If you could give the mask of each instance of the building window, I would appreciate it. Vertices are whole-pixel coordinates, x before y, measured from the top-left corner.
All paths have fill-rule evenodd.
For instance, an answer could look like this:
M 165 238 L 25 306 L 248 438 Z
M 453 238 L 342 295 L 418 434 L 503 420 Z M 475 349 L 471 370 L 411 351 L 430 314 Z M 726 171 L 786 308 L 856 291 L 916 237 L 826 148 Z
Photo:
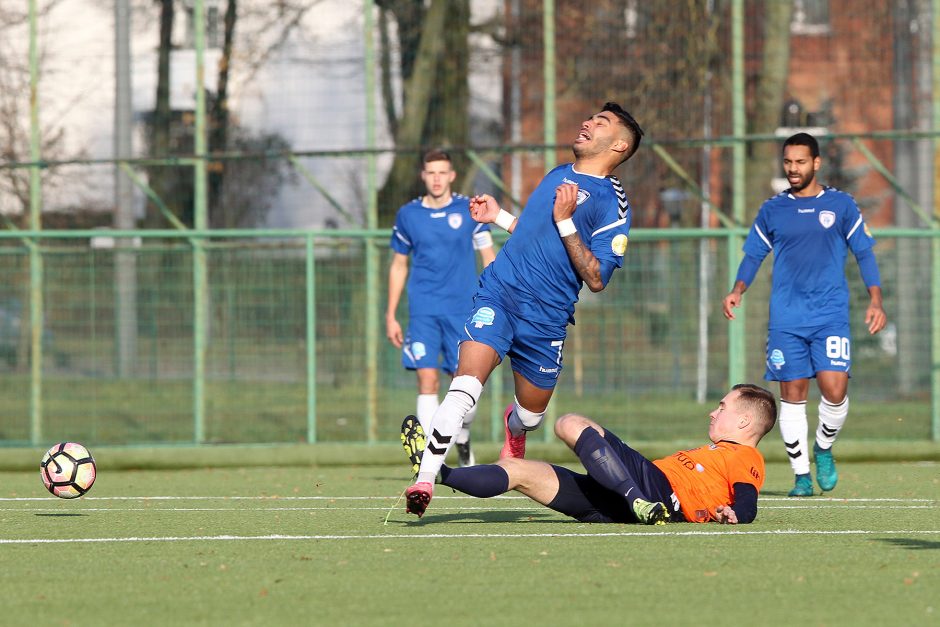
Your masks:
M 830 33 L 829 10 L 829 0 L 794 0 L 793 15 L 791 23 L 791 33 L 799 35 L 825 35 Z

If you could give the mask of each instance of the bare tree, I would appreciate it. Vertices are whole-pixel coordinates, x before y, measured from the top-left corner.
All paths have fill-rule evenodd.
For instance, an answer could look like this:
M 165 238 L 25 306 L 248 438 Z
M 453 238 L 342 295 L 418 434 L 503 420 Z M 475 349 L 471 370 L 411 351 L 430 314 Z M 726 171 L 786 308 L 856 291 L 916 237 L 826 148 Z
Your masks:
M 383 12 L 380 17 L 381 61 L 386 114 L 398 148 L 390 173 L 378 194 L 379 224 L 390 224 L 398 207 L 407 199 L 423 192 L 417 177 L 422 150 L 434 146 L 466 146 L 468 139 L 468 103 L 467 60 L 469 56 L 468 35 L 470 31 L 469 0 L 433 0 L 426 9 L 423 0 L 382 0 L 377 2 Z M 391 42 L 387 28 L 391 16 L 397 24 L 401 80 L 403 84 L 403 102 L 400 113 L 396 111 L 391 88 Z M 466 162 L 461 154 L 453 154 L 458 173 L 463 172 Z

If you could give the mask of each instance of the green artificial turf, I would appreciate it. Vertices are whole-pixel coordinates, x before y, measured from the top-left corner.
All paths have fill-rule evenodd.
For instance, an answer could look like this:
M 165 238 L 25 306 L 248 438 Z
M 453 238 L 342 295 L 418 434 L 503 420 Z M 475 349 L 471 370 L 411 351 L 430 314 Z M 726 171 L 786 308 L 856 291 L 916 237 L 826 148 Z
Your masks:
M 793 479 L 786 464 L 770 463 L 756 523 L 737 526 L 678 524 L 656 527 L 581 524 L 520 498 L 470 499 L 440 486 L 423 520 L 405 515 L 401 503 L 384 519 L 410 478 L 401 466 L 267 467 L 135 471 L 103 469 L 89 496 L 71 502 L 45 496 L 37 471 L 0 472 L 0 585 L 4 598 L 2 623 L 14 625 L 568 625 L 591 624 L 663 625 L 705 622 L 774 625 L 936 624 L 940 619 L 940 468 L 936 462 L 840 463 L 840 483 L 831 495 L 796 500 L 785 497 Z

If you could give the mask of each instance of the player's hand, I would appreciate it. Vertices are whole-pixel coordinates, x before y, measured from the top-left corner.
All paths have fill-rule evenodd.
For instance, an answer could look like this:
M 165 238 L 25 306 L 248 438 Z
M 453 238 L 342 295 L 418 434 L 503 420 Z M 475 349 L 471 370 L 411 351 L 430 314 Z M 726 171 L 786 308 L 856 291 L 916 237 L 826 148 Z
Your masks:
M 716 521 L 722 524 L 737 524 L 738 522 L 735 511 L 729 506 L 717 506 L 715 514 Z
M 386 321 L 386 334 L 388 339 L 395 347 L 400 349 L 403 344 L 403 334 L 401 326 L 395 318 L 388 318 Z
M 479 223 L 493 223 L 500 211 L 500 207 L 497 201 L 490 194 L 474 195 L 469 201 L 469 209 L 472 218 Z
M 578 188 L 577 184 L 571 183 L 563 183 L 556 188 L 556 192 L 553 210 L 553 218 L 555 222 L 570 218 L 574 215 L 577 206 Z
M 871 335 L 876 334 L 886 326 L 887 317 L 880 303 L 871 302 L 866 311 L 865 322 Z
M 732 310 L 741 305 L 742 295 L 734 290 L 723 298 L 722 307 L 724 316 L 729 320 L 735 320 L 735 315 Z

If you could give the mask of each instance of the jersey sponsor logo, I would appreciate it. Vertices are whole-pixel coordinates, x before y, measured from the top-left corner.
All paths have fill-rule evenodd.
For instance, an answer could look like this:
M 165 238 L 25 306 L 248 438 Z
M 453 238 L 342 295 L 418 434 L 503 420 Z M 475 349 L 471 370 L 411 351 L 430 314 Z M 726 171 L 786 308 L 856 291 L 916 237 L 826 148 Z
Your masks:
M 820 223 L 824 228 L 828 229 L 834 225 L 835 221 L 835 213 L 831 211 L 827 210 L 822 210 L 819 214 L 818 218 Z
M 750 469 L 750 473 L 755 479 L 760 480 L 760 473 L 752 466 Z
M 452 213 L 447 216 L 448 224 L 452 229 L 459 229 L 462 224 L 463 220 L 461 215 L 457 213 Z
M 446 216 L 447 215 L 445 211 L 441 211 L 437 212 L 432 212 L 430 215 L 431 218 L 441 218 Z
M 415 360 L 419 360 L 427 354 L 426 346 L 421 342 L 415 342 L 411 344 L 411 352 Z
M 470 322 L 478 329 L 488 325 L 492 325 L 495 319 L 495 313 L 493 309 L 488 307 L 482 307 L 474 313 Z
M 798 209 L 798 214 L 813 213 L 815 212 L 815 208 L 802 208 Z
M 783 353 L 780 349 L 775 349 L 771 352 L 770 359 L 770 363 L 779 371 L 786 362 Z
M 689 457 L 684 452 L 680 451 L 675 454 L 675 458 L 682 466 L 690 470 L 696 470 L 696 463 Z
M 539 366 L 539 372 L 543 373 L 547 373 L 551 374 L 558 373 L 559 370 L 556 366 L 556 368 L 545 368 L 541 366 Z
M 844 367 L 848 364 L 844 361 L 838 360 L 831 360 L 830 363 L 833 366 L 837 366 Z
M 611 247 L 614 254 L 618 256 L 622 256 L 625 254 L 628 244 L 628 237 L 623 234 L 617 234 L 613 239 L 611 243 Z

